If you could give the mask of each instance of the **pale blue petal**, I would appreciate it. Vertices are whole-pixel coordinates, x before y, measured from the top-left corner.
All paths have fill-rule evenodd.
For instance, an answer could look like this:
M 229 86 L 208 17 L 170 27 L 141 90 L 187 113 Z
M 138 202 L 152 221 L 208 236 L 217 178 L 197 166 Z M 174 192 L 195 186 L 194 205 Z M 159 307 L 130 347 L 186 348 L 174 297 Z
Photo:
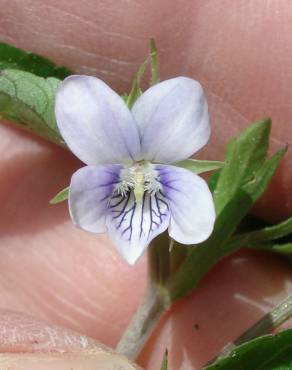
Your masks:
M 145 91 L 133 106 L 132 111 L 134 117 L 138 125 L 141 139 L 141 148 L 144 159 L 158 163 L 172 163 L 180 161 L 189 157 L 205 145 L 209 139 L 210 131 L 207 102 L 201 85 L 196 81 L 189 78 L 181 77 L 177 77 L 157 84 Z
M 212 195 L 206 182 L 199 176 L 187 170 L 173 166 L 157 165 L 156 168 L 159 173 L 158 178 L 163 187 L 163 195 L 167 198 L 171 215 L 169 229 L 169 235 L 178 242 L 184 244 L 196 244 L 204 241 L 210 236 L 213 230 L 216 215 Z
M 138 259 L 154 237 L 166 230 L 169 224 L 169 207 L 165 198 L 161 194 L 151 195 L 145 193 L 143 201 L 136 203 L 132 190 L 127 195 L 115 194 L 110 201 L 110 211 L 107 217 L 107 223 L 108 231 L 114 245 L 118 251 L 125 259 L 129 264 L 133 265 Z
M 57 93 L 55 111 L 57 123 L 60 131 L 66 143 L 73 153 L 85 163 L 89 165 L 116 163 L 129 163 L 140 158 L 140 141 L 137 127 L 131 113 L 121 97 L 102 81 L 94 77 L 84 76 L 70 76 L 63 81 Z
M 117 165 L 100 165 L 98 166 L 87 166 L 80 169 L 73 174 L 69 191 L 69 209 L 72 220 L 75 225 L 87 231 L 98 233 L 103 233 L 107 231 L 106 222 L 106 215 L 108 211 L 108 204 L 116 186 L 120 180 L 120 174 L 121 166 Z

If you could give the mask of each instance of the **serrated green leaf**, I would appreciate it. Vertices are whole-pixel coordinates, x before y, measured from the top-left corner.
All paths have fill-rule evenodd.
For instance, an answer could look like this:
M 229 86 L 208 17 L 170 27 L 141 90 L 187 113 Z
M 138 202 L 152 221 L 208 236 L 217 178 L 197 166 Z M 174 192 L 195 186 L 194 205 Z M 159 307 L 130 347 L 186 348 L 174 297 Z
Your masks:
M 235 348 L 228 357 L 220 359 L 213 364 L 204 368 L 203 370 L 292 370 L 292 330 L 290 329 L 275 335 L 266 335 L 250 341 Z
M 181 167 L 189 170 L 197 174 L 198 174 L 215 170 L 222 168 L 224 166 L 224 162 L 217 161 L 197 160 L 192 159 L 188 159 L 183 161 L 182 161 L 175 164 L 175 166 Z
M 16 70 L 4 70 L 0 72 L 0 115 L 5 119 L 13 121 L 22 127 L 30 130 L 38 135 L 58 144 L 63 146 L 64 143 L 60 135 L 56 124 L 54 112 L 55 93 L 60 83 L 58 79 L 51 77 L 45 79 L 27 72 Z
M 254 123 L 250 126 L 237 138 L 230 142 L 228 146 L 225 160 L 226 164 L 220 174 L 214 194 L 214 199 L 216 207 L 217 213 L 218 214 L 222 211 L 224 207 L 244 182 L 246 182 L 254 176 L 254 174 L 264 161 L 267 154 L 271 124 L 271 120 L 265 120 Z
M 69 193 L 69 188 L 70 188 L 69 186 L 65 188 L 58 193 L 51 199 L 49 203 L 52 204 L 57 204 L 64 201 L 68 199 Z
M 166 350 L 164 355 L 162 363 L 161 368 L 160 370 L 168 370 L 168 351 Z
M 9 69 L 15 69 L 24 71 L 29 72 L 38 76 L 46 78 L 49 77 L 54 77 L 59 79 L 63 79 L 73 73 L 67 68 L 62 66 L 58 66 L 46 58 L 42 57 L 42 56 L 30 53 L 5 43 L 0 43 L 0 70 Z
M 246 183 L 242 184 L 232 196 L 217 217 L 213 233 L 208 240 L 193 247 L 189 247 L 189 251 L 188 256 L 172 279 L 169 286 L 170 294 L 173 301 L 184 296 L 192 291 L 200 280 L 207 272 L 211 267 L 223 257 L 237 250 L 242 247 L 245 240 L 240 243 L 234 244 L 227 243 L 229 239 L 235 231 L 242 220 L 251 208 L 255 201 L 261 196 L 268 185 L 287 149 L 283 148 L 265 162 L 255 171 L 253 171 L 253 178 Z M 234 176 L 238 176 L 235 171 Z

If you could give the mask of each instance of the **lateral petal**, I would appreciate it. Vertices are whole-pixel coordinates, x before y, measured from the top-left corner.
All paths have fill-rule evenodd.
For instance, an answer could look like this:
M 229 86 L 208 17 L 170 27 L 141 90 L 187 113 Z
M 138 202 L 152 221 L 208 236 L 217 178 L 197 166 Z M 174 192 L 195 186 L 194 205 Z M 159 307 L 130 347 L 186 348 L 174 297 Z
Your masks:
M 173 166 L 157 165 L 156 168 L 159 173 L 158 177 L 163 187 L 163 192 L 168 202 L 171 215 L 169 229 L 169 235 L 177 241 L 183 244 L 196 244 L 204 241 L 211 235 L 214 225 L 216 215 L 212 195 L 206 182 L 199 176 L 187 170 Z
M 69 208 L 72 221 L 77 226 L 87 231 L 98 233 L 103 233 L 107 231 L 106 222 L 106 217 L 108 210 L 109 201 L 114 191 L 115 186 L 120 180 L 120 171 L 122 167 L 118 165 L 102 165 L 98 166 L 87 166 L 80 169 L 73 174 L 69 191 Z

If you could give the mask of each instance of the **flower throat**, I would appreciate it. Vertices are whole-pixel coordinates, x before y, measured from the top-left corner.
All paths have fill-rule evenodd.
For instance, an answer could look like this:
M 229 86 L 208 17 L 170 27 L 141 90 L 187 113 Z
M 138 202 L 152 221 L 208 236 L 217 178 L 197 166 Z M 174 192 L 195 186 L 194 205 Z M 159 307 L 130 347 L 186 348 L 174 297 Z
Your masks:
M 161 185 L 158 179 L 158 174 L 154 167 L 150 162 L 144 161 L 139 161 L 130 166 L 123 169 L 121 173 L 121 181 L 117 188 L 117 192 L 125 196 L 129 191 L 133 190 L 136 202 L 139 203 L 143 202 L 144 193 L 147 192 L 152 195 L 161 190 Z

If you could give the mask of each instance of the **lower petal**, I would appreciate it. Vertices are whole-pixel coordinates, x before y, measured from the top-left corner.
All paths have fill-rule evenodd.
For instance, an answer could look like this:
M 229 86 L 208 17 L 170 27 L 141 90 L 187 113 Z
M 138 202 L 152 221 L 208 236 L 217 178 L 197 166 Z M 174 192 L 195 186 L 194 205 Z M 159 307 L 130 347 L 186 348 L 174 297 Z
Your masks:
M 162 195 L 155 194 L 151 195 L 145 192 L 142 202 L 136 202 L 133 191 L 130 191 L 126 194 L 115 193 L 110 201 L 108 214 L 106 224 L 107 222 L 108 231 L 114 245 L 120 254 L 126 259 L 129 264 L 133 265 L 143 253 L 153 238 L 167 229 L 169 222 L 169 207 L 167 202 Z
M 118 165 L 102 165 L 100 166 L 87 166 L 80 169 L 73 174 L 69 192 L 69 207 L 72 220 L 75 225 L 87 231 L 98 233 L 106 232 L 106 216 L 110 197 L 112 196 L 115 186 L 120 180 L 120 171 L 122 167 Z
M 196 244 L 202 242 L 208 238 L 212 232 L 214 225 L 216 215 L 212 195 L 206 182 L 199 176 L 187 170 L 173 166 L 157 165 L 156 168 L 159 174 L 158 178 L 162 185 L 163 193 L 168 201 L 171 215 L 169 229 L 169 235 L 177 241 L 183 244 Z

